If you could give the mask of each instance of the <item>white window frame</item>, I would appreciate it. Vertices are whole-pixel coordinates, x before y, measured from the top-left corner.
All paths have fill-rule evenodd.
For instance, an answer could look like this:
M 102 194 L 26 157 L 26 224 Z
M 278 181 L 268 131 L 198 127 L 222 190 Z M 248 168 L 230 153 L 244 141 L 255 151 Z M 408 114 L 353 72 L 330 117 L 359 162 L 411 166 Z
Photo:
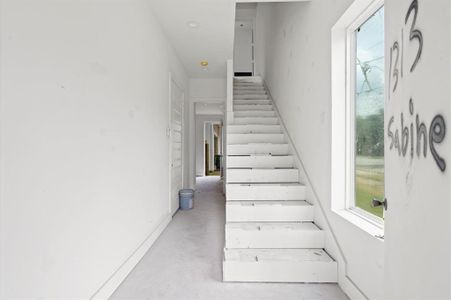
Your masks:
M 331 32 L 332 38 L 332 114 L 332 134 L 331 169 L 332 173 L 331 184 L 331 205 L 333 211 L 363 230 L 375 236 L 382 236 L 384 223 L 382 219 L 355 206 L 355 98 L 355 34 L 356 30 L 384 5 L 384 0 L 355 0 L 353 3 L 333 27 Z

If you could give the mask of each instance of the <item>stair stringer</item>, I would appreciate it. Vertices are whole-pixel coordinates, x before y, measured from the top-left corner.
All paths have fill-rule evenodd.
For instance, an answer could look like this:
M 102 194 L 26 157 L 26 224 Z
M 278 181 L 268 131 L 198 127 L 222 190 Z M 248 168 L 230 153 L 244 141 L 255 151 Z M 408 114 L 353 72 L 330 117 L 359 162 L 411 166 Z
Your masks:
M 266 90 L 269 98 L 272 102 L 273 107 L 277 117 L 279 118 L 279 123 L 286 138 L 290 151 L 294 157 L 294 163 L 299 172 L 299 181 L 305 185 L 306 189 L 306 201 L 313 205 L 315 210 L 313 221 L 325 232 L 325 250 L 333 259 L 337 261 L 338 269 L 338 284 L 347 295 L 352 299 L 369 299 L 357 285 L 353 281 L 348 275 L 347 268 L 348 263 L 345 254 L 341 247 L 337 237 L 325 212 L 324 206 L 323 206 L 306 170 L 299 153 L 296 148 L 278 108 L 277 103 L 272 96 L 270 89 L 265 80 L 261 78 L 260 79 Z

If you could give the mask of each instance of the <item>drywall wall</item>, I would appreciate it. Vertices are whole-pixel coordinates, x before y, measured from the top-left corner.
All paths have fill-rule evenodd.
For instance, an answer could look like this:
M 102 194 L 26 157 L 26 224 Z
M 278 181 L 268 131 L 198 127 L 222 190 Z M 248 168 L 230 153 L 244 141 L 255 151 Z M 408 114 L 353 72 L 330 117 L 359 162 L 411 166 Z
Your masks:
M 451 2 L 447 0 L 426 1 L 406 0 L 385 0 L 386 57 L 390 57 L 391 48 L 393 58 L 400 58 L 390 66 L 390 60 L 386 62 L 386 83 L 387 88 L 385 124 L 386 176 L 386 196 L 388 200 L 388 209 L 386 213 L 385 248 L 385 299 L 451 299 L 451 293 L 451 222 L 450 202 L 451 198 L 451 138 L 450 133 L 451 99 L 451 43 Z M 398 137 L 400 142 L 398 146 L 394 143 Z M 414 34 L 408 33 L 415 29 Z
M 259 4 L 257 9 L 256 48 L 257 73 L 262 75 L 268 86 L 303 163 L 321 204 L 325 208 L 326 216 L 329 221 L 347 261 L 347 279 L 341 272 L 340 283 L 346 292 L 350 293 L 344 283 L 351 282 L 369 299 L 383 299 L 383 273 L 384 255 L 383 242 L 363 231 L 331 211 L 330 194 L 330 186 L 331 166 L 330 162 L 331 146 L 331 28 L 352 2 L 351 0 L 330 1 L 326 0 L 318 0 L 313 2 L 295 3 Z M 340 255 L 329 238 L 328 249 L 337 260 Z
M 246 20 L 250 20 L 254 21 L 256 17 L 256 13 L 257 3 L 237 3 L 236 5 L 235 16 L 235 20 L 243 21 Z
M 191 78 L 189 81 L 190 89 L 189 87 L 191 101 L 196 102 L 224 102 L 226 98 L 226 85 L 227 85 L 225 76 L 220 78 Z M 226 62 L 223 63 L 226 64 Z
M 134 0 L 127 1 L 79 0 L 58 1 L 48 0 L 1 0 L 1 47 L 0 52 L 1 124 L 1 228 L 0 299 L 89 299 L 99 291 L 104 298 L 109 294 L 100 287 L 114 288 L 107 279 L 118 280 L 114 274 L 127 275 L 120 268 L 137 259 L 134 254 L 146 252 L 140 245 L 147 245 L 158 226 L 169 219 L 168 147 L 167 128 L 169 121 L 169 72 L 188 90 L 188 81 L 181 65 L 154 18 L 146 1 Z
M 197 102 L 195 108 L 196 106 L 196 115 L 222 115 L 224 112 L 224 104 L 218 103 L 205 103 Z

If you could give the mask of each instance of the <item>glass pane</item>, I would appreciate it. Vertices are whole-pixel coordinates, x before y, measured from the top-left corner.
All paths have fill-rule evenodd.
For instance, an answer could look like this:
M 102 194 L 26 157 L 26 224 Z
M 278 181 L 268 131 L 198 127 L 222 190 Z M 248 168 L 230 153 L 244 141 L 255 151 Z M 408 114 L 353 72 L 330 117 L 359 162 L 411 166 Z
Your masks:
M 384 194 L 384 11 L 382 7 L 355 32 L 356 43 L 355 114 L 355 150 L 356 154 L 355 169 L 355 202 L 356 206 L 380 217 L 384 215 L 381 207 L 371 208 L 371 200 L 376 197 L 383 200 Z

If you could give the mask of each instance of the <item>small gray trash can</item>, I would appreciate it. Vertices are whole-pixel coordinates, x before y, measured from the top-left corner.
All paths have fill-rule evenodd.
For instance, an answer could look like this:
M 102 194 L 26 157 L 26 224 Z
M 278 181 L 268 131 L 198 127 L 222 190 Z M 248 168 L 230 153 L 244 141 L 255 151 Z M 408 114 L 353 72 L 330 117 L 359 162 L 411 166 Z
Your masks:
M 193 204 L 194 190 L 192 189 L 183 189 L 179 191 L 180 210 L 188 210 L 193 208 Z

